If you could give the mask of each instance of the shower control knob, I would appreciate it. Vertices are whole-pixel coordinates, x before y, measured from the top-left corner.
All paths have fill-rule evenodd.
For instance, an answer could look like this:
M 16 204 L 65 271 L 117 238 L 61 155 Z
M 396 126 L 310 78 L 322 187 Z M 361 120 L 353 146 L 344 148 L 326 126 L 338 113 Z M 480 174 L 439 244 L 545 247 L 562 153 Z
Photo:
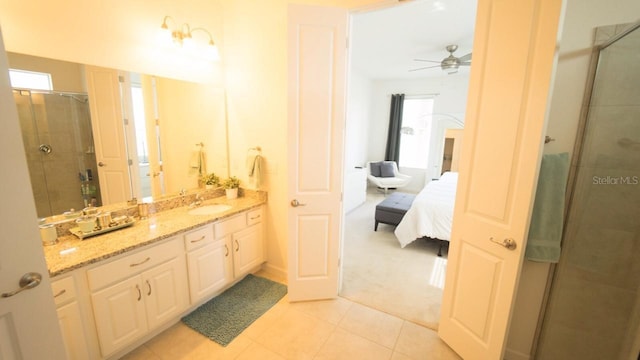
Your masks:
M 51 145 L 47 144 L 42 144 L 39 146 L 39 150 L 44 153 L 46 154 L 50 154 L 52 152 L 52 148 Z

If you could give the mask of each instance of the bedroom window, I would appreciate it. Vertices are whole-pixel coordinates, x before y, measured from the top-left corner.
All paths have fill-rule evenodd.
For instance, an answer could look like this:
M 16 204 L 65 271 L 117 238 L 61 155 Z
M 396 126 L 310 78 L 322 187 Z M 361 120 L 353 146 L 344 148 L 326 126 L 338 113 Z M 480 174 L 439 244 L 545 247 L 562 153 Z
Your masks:
M 408 168 L 427 169 L 428 165 L 428 157 L 431 135 L 434 98 L 430 97 L 424 98 L 405 98 L 403 103 L 402 120 L 402 124 L 400 132 L 399 166 Z

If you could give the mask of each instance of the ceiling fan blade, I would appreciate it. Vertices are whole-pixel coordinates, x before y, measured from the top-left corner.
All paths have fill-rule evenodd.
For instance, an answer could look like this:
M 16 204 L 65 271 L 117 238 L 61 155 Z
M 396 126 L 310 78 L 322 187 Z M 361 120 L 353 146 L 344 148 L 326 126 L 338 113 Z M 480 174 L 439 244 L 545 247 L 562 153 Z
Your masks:
M 471 62 L 462 62 L 458 65 L 463 66 L 470 66 L 471 64 Z
M 472 53 L 469 53 L 459 58 L 459 61 L 464 62 L 471 61 L 472 55 Z
M 422 68 L 411 69 L 409 70 L 410 72 L 422 70 L 427 69 L 434 68 L 438 68 L 441 66 L 439 65 L 434 65 L 436 66 L 420 67 Z
M 421 59 L 413 59 L 414 61 L 429 62 L 436 63 L 440 64 L 442 62 L 440 61 L 436 61 Z

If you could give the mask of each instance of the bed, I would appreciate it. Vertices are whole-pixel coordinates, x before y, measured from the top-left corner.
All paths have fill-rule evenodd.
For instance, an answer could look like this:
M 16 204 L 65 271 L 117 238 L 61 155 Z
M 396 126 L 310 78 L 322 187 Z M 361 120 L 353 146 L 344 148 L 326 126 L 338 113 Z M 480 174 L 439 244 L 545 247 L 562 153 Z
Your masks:
M 425 237 L 446 241 L 451 240 L 451 231 L 456 190 L 458 176 L 458 172 L 447 172 L 442 175 L 440 179 L 429 182 L 420 192 L 416 197 L 411 206 L 401 221 L 396 228 L 394 232 L 402 248 L 406 246 L 417 239 Z

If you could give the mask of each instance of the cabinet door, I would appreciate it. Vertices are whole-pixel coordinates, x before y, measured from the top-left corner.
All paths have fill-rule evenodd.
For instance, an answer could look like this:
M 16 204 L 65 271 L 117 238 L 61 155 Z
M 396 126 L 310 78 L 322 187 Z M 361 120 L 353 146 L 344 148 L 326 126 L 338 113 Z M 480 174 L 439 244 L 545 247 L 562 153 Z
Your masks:
M 186 308 L 188 300 L 187 280 L 184 261 L 184 257 L 178 257 L 143 273 L 141 286 L 146 309 L 147 321 L 149 329 L 153 329 L 161 324 L 174 318 L 178 315 Z
M 195 303 L 222 288 L 232 280 L 232 275 L 227 264 L 227 259 L 230 259 L 230 249 L 223 239 L 188 253 L 187 258 L 191 303 Z
M 233 257 L 234 269 L 234 276 L 238 277 L 248 273 L 254 268 L 261 264 L 264 260 L 264 250 L 262 238 L 261 223 L 249 227 L 232 235 L 233 249 L 234 253 Z
M 147 329 L 143 294 L 143 290 L 140 281 L 140 277 L 136 276 L 99 291 L 92 294 L 92 299 L 94 314 L 102 355 L 106 357 L 126 344 L 131 342 L 146 333 Z
M 66 305 L 62 306 L 57 309 L 57 313 L 59 322 L 59 326 L 61 330 L 65 348 L 69 360 L 76 360 L 88 359 L 89 355 L 79 306 L 76 300 Z

